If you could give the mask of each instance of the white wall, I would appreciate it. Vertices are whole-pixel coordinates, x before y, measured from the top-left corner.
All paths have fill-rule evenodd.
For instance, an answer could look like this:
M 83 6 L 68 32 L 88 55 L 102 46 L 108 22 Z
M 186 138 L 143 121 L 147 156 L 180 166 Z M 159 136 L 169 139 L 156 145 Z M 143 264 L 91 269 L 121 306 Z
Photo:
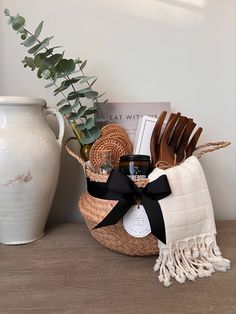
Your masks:
M 171 101 L 173 110 L 193 118 L 205 130 L 200 142 L 227 140 L 232 142 L 231 147 L 210 154 L 202 159 L 210 189 L 217 219 L 236 219 L 235 200 L 235 41 L 235 0 L 229 0 L 78 0 L 69 0 L 65 1 L 51 0 L 32 1 L 28 0 L 0 0 L 0 11 L 7 7 L 15 14 L 19 12 L 27 18 L 29 28 L 35 28 L 43 18 L 45 22 L 44 35 L 55 35 L 54 44 L 64 45 L 68 57 L 88 58 L 87 74 L 99 76 L 97 87 L 99 91 L 106 91 L 108 98 L 112 101 Z M 20 46 L 18 37 L 6 23 L 6 17 L 0 15 L 0 36 L 1 40 L 0 59 L 0 95 L 34 96 L 46 98 L 50 106 L 54 106 L 55 100 L 50 90 L 43 87 L 44 83 L 39 81 L 34 74 L 22 67 L 21 61 L 25 52 L 24 47 Z M 85 188 L 81 168 L 63 151 L 61 175 L 52 211 L 50 217 L 50 221 L 71 221 L 79 218 L 76 205 L 78 196 Z

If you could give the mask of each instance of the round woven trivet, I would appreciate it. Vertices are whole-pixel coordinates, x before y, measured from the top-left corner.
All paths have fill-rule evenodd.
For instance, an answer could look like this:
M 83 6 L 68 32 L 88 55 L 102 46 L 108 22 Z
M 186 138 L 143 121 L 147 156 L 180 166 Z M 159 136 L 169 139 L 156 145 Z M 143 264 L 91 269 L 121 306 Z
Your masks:
M 131 153 L 130 148 L 127 144 L 126 142 L 119 138 L 101 137 L 93 144 L 90 150 L 89 157 L 89 159 L 93 167 L 96 169 L 101 165 L 101 153 L 105 151 L 110 151 L 111 153 L 111 162 L 114 167 L 118 167 L 119 163 L 119 160 L 122 155 L 125 155 Z
M 128 134 L 124 128 L 118 125 L 114 124 L 109 124 L 105 126 L 101 129 L 101 136 L 104 137 L 106 136 L 111 137 L 115 137 L 120 136 L 128 139 L 129 141 L 129 137 Z
M 121 135 L 117 134 L 118 135 L 111 137 L 114 139 L 118 139 L 118 141 L 122 143 L 126 150 L 130 153 L 132 152 L 133 148 L 131 143 L 130 140 L 125 137 Z M 110 137 L 105 136 L 103 137 L 104 139 L 107 138 L 109 140 L 112 138 Z

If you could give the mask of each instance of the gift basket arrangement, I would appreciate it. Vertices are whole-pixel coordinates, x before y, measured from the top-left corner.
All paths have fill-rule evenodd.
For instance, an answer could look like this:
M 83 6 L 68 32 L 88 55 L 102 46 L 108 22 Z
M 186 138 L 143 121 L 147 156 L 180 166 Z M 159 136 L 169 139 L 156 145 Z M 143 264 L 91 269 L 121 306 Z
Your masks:
M 51 82 L 44 87 L 54 87 L 54 94 L 63 96 L 57 105 L 72 127 L 75 137 L 67 140 L 66 149 L 82 166 L 87 179 L 87 191 L 80 197 L 79 204 L 80 211 L 85 220 L 91 235 L 105 247 L 124 254 L 136 256 L 159 255 L 153 270 L 159 272 L 159 281 L 169 287 L 172 278 L 182 284 L 186 279 L 194 280 L 198 277 L 209 277 L 215 270 L 224 271 L 230 268 L 230 261 L 223 258 L 216 242 L 216 230 L 213 209 L 204 173 L 198 158 L 204 154 L 229 145 L 229 142 L 208 143 L 196 146 L 202 131 L 201 126 L 193 133 L 196 125 L 193 119 L 183 116 L 179 113 L 171 113 L 167 120 L 167 112 L 163 111 L 158 117 L 150 138 L 150 154 L 135 154 L 129 136 L 124 128 L 117 124 L 106 124 L 102 128 L 98 126 L 105 121 L 99 104 L 108 102 L 97 100 L 104 96 L 93 89 L 96 77 L 85 75 L 84 70 L 87 61 L 65 58 L 65 51 L 58 52 L 61 46 L 48 47 L 53 37 L 48 37 L 43 40 L 38 39 L 43 27 L 42 21 L 33 33 L 26 28 L 25 18 L 19 15 L 12 16 L 7 8 L 4 12 L 10 25 L 21 37 L 23 46 L 29 48 L 28 55 L 22 60 L 25 67 L 37 72 L 37 76 Z M 77 139 L 81 145 L 81 152 L 80 156 L 71 151 L 68 144 L 71 139 Z M 84 100 L 92 100 L 92 106 L 88 106 Z
M 80 157 L 72 152 L 66 144 L 67 151 L 81 163 L 88 181 L 88 191 L 81 196 L 79 203 L 80 210 L 93 237 L 106 247 L 119 252 L 130 255 L 154 255 L 158 253 L 156 241 L 156 237 L 151 233 L 143 237 L 135 237 L 126 232 L 121 219 L 115 225 L 113 223 L 102 228 L 94 228 L 110 213 L 117 203 L 116 199 L 113 200 L 105 199 L 94 192 L 91 188 L 91 183 L 99 183 L 93 188 L 98 189 L 108 181 L 109 173 L 94 172 L 102 163 L 102 153 L 107 152 L 111 153 L 111 163 L 115 167 L 119 167 L 119 159 L 129 159 L 132 157 L 142 158 L 144 156 L 126 155 L 132 153 L 132 145 L 129 141 L 128 136 L 123 128 L 117 125 L 107 125 L 102 130 L 102 135 L 100 139 L 95 142 L 90 151 L 90 164 L 85 163 Z M 196 145 L 203 128 L 198 128 L 192 137 L 191 136 L 193 130 L 196 125 L 193 120 L 182 116 L 180 113 L 170 115 L 169 119 L 163 132 L 162 128 L 167 113 L 163 112 L 160 116 L 153 131 L 152 138 L 150 139 L 151 145 L 152 165 L 148 170 L 144 167 L 138 167 L 139 174 L 134 179 L 134 184 L 139 188 L 143 188 L 149 183 L 146 174 L 156 167 L 163 169 L 174 167 L 180 164 L 194 153 L 197 157 L 201 157 L 205 153 L 227 146 L 228 142 L 209 143 L 196 147 Z M 144 169 L 144 175 L 140 175 L 140 169 Z M 129 166 L 134 162 L 128 161 Z M 136 160 L 141 164 L 140 160 Z M 120 169 L 123 169 L 121 164 Z
M 168 113 L 162 111 L 154 127 L 150 141 L 151 161 L 149 156 L 132 154 L 132 145 L 124 129 L 117 125 L 110 124 L 102 128 L 100 137 L 91 148 L 89 156 L 89 162 L 85 163 L 79 156 L 72 152 L 68 146 L 69 139 L 66 144 L 66 149 L 83 167 L 87 180 L 87 191 L 80 197 L 79 204 L 80 211 L 92 236 L 104 246 L 120 253 L 137 256 L 154 255 L 159 254 L 154 270 L 160 272 L 159 279 L 166 286 L 171 285 L 171 277 L 175 278 L 177 282 L 183 283 L 187 278 L 194 281 L 196 277 L 210 276 L 215 270 L 226 271 L 230 266 L 230 262 L 222 257 L 215 238 L 216 231 L 212 205 L 204 173 L 198 160 L 203 154 L 228 146 L 230 142 L 217 142 L 196 146 L 202 131 L 201 126 L 192 134 L 196 126 L 192 119 L 183 116 L 179 113 L 170 115 L 164 127 L 164 121 Z

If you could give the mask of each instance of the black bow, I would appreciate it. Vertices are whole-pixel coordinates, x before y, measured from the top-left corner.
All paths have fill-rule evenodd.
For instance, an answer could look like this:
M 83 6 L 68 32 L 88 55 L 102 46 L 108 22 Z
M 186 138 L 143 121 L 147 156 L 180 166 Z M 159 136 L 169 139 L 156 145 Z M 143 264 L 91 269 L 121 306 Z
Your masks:
M 128 211 L 131 206 L 137 204 L 141 204 L 143 205 L 149 220 L 152 234 L 164 243 L 166 243 L 166 239 L 165 226 L 161 208 L 158 201 L 166 197 L 171 194 L 171 191 L 166 174 L 148 184 L 143 188 L 139 188 L 128 176 L 124 175 L 117 170 L 113 170 L 108 179 L 107 183 L 103 183 L 93 182 L 88 179 L 88 191 L 92 196 L 103 199 L 114 200 L 118 200 L 118 202 L 109 213 L 94 229 L 116 224 Z

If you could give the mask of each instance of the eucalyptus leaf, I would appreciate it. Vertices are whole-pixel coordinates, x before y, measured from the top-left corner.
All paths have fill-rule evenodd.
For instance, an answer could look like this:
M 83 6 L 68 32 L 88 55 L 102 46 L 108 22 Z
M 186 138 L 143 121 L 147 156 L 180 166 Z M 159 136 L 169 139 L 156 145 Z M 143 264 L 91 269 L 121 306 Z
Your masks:
M 98 92 L 94 91 L 90 90 L 92 91 L 89 91 L 85 93 L 85 97 L 89 99 L 93 99 L 97 97 L 98 96 Z
M 55 96 L 61 92 L 68 88 L 68 86 L 65 86 L 62 82 L 61 85 L 57 88 L 54 90 L 54 96 Z
M 42 75 L 42 71 L 40 67 L 37 72 L 37 77 L 41 79 L 42 78 L 41 73 Z
M 82 63 L 80 67 L 81 72 L 82 71 L 86 65 L 87 64 L 87 60 L 86 60 L 83 62 Z
M 91 88 L 89 87 L 82 89 L 77 92 L 81 93 L 86 93 L 91 91 Z
M 44 61 L 49 54 L 50 53 L 46 52 L 44 53 L 39 53 L 34 56 L 34 62 L 35 64 L 38 68 L 41 67 L 44 62 Z
M 32 54 L 37 53 L 37 49 L 39 48 L 41 44 L 37 43 L 39 44 L 37 44 L 30 49 L 29 48 L 28 53 Z
M 33 70 L 36 68 L 34 62 L 33 58 L 29 57 L 26 56 L 23 61 L 23 63 L 24 63 Z
M 99 139 L 100 134 L 100 130 L 96 127 L 94 127 L 89 130 L 86 129 L 86 127 L 83 131 L 83 136 L 81 138 L 81 142 L 84 146 L 84 144 L 88 144 L 93 143 L 98 137 Z
M 30 47 L 30 46 L 34 45 L 37 40 L 38 39 L 33 36 L 31 36 L 27 38 L 22 44 L 23 45 L 26 47 Z
M 97 108 L 95 107 L 90 107 L 86 110 L 85 115 L 85 116 L 93 114 L 97 112 Z
M 82 89 L 78 91 L 80 96 L 83 97 L 85 97 L 89 99 L 94 99 L 97 95 L 98 97 L 98 92 L 91 90 L 91 88 L 89 87 Z
M 78 114 L 74 113 L 71 113 L 68 118 L 69 121 L 74 120 L 76 120 L 78 118 Z
M 63 58 L 64 52 L 61 54 L 55 54 L 49 57 L 45 60 L 49 66 L 56 66 L 60 61 Z
M 93 141 L 94 141 L 100 137 L 101 133 L 99 128 L 95 126 L 93 127 L 89 130 L 89 132 L 90 134 L 93 139 Z
M 71 83 L 70 80 L 66 80 L 62 81 L 60 86 L 56 89 L 54 91 L 54 95 L 56 95 L 61 92 L 65 90 L 69 87 Z
M 80 101 L 79 96 L 75 101 L 72 107 L 73 109 L 77 108 L 80 104 Z
M 55 36 L 50 36 L 52 37 L 48 37 L 43 40 L 38 48 L 37 50 L 36 48 L 35 54 L 37 53 L 48 46 L 50 42 L 54 37 Z
M 17 16 L 13 18 L 12 23 L 12 27 L 14 30 L 18 30 L 22 28 L 24 26 L 25 22 L 25 18 L 19 15 L 17 15 Z
M 79 124 L 77 124 L 76 127 L 77 128 L 81 131 L 85 130 L 85 124 L 81 123 Z
M 49 79 L 51 77 L 51 73 L 50 70 L 47 69 L 43 71 L 41 75 L 44 79 Z
M 79 97 L 79 93 L 76 91 L 72 91 L 74 92 L 70 92 L 67 97 L 67 100 L 71 100 L 75 99 Z
M 64 114 L 65 115 L 70 113 L 71 111 L 71 105 L 65 105 L 59 109 L 60 113 Z
M 97 116 L 96 115 L 95 120 L 97 123 L 102 123 L 107 121 L 104 117 Z
M 94 76 L 84 76 L 80 81 L 81 85 L 83 83 L 85 83 L 94 78 Z
M 87 110 L 87 106 L 81 106 L 78 111 L 78 117 L 82 117 L 86 111 Z
M 30 49 L 29 48 L 28 53 L 32 54 L 36 54 L 40 51 L 45 48 L 49 45 L 50 41 L 54 36 L 49 37 L 45 38 L 42 42 L 34 46 Z
M 94 119 L 90 117 L 90 118 L 87 119 L 86 124 L 85 124 L 87 129 L 92 129 L 90 128 L 94 127 Z
M 63 74 L 64 76 L 68 76 L 69 75 L 74 71 L 76 66 L 73 59 L 61 59 L 59 63 L 57 64 L 56 68 L 57 72 Z
M 43 26 L 43 21 L 41 21 L 41 22 L 38 26 L 35 31 L 34 36 L 36 39 L 38 38 L 42 30 Z
M 5 8 L 4 11 L 4 15 L 6 16 L 10 16 L 10 12 L 9 9 Z

